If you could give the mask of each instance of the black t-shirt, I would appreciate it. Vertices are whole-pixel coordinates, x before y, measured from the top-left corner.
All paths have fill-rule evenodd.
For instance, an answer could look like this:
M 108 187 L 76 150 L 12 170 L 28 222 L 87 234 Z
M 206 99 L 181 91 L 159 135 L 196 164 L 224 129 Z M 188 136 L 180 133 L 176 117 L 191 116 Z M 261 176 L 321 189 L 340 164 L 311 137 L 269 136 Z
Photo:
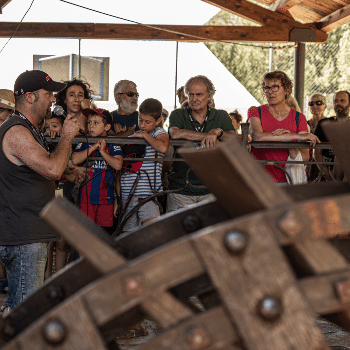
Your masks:
M 322 143 L 325 142 L 329 142 L 329 141 L 325 134 L 323 130 L 322 125 L 325 122 L 333 122 L 337 121 L 336 117 L 331 117 L 329 118 L 325 118 L 320 120 L 317 125 L 314 133 L 319 139 Z M 322 152 L 322 154 L 325 159 L 325 161 L 334 161 L 334 153 L 333 149 L 323 149 Z
M 112 127 L 111 129 L 115 132 L 114 124 L 118 123 L 119 124 L 123 127 L 125 126 L 128 128 L 133 126 L 136 125 L 135 131 L 139 131 L 140 130 L 138 124 L 138 112 L 136 111 L 129 115 L 122 115 L 117 112 L 117 110 L 111 112 L 111 114 L 113 118 L 113 122 Z

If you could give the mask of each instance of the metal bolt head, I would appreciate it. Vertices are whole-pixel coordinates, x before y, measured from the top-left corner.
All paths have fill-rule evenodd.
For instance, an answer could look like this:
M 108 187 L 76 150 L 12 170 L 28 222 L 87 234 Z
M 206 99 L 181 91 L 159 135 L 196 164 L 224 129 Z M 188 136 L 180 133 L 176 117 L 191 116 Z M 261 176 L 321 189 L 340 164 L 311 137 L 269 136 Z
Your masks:
M 62 343 L 66 336 L 66 331 L 65 327 L 59 320 L 55 319 L 54 319 L 47 322 L 44 327 L 43 332 L 44 339 L 49 343 L 53 345 L 57 345 Z
M 269 320 L 274 320 L 280 316 L 282 311 L 282 307 L 281 302 L 280 300 L 274 297 L 269 296 L 261 300 L 258 306 L 258 310 L 260 314 L 264 319 Z
M 300 220 L 297 215 L 294 211 L 288 211 L 279 222 L 279 228 L 284 232 L 291 238 L 297 236 L 302 230 L 304 226 L 303 224 Z
M 343 280 L 335 282 L 335 288 L 337 295 L 339 299 L 342 303 L 349 303 L 350 301 L 350 280 Z
M 123 281 L 124 289 L 127 295 L 132 296 L 142 296 L 144 293 L 144 286 L 141 275 L 131 275 L 133 276 L 128 276 L 123 279 Z
M 211 344 L 211 341 L 206 331 L 203 326 L 197 326 L 193 329 L 189 330 L 186 331 L 187 335 L 186 337 L 188 342 L 193 350 L 198 350 L 203 349 L 207 347 Z
M 182 223 L 184 228 L 187 233 L 191 233 L 196 231 L 202 228 L 202 222 L 199 216 L 195 215 L 188 215 L 183 219 Z
M 48 288 L 47 294 L 48 298 L 56 304 L 60 302 L 64 299 L 64 295 L 65 295 L 63 288 L 60 286 L 50 285 Z
M 231 231 L 226 234 L 224 243 L 226 247 L 231 253 L 238 254 L 242 253 L 246 248 L 248 243 L 248 237 L 245 233 L 238 231 Z

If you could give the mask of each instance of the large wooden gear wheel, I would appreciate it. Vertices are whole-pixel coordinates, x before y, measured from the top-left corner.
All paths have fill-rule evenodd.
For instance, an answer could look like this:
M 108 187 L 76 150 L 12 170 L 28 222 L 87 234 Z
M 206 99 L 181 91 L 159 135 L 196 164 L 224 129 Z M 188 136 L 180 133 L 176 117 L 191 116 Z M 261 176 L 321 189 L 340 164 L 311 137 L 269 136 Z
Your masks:
M 117 338 L 143 319 L 152 319 L 162 331 L 139 348 L 143 349 L 202 350 L 216 349 L 273 350 L 317 350 L 330 349 L 316 321 L 317 315 L 336 323 L 345 329 L 350 330 L 350 245 L 346 235 L 350 230 L 350 188 L 348 183 L 328 183 L 283 187 L 276 186 L 267 174 L 242 147 L 235 136 L 228 141 L 212 149 L 195 150 L 190 148 L 180 149 L 181 154 L 217 199 L 173 214 L 167 214 L 135 232 L 112 239 L 69 202 L 58 198 L 49 203 L 42 212 L 42 217 L 48 222 L 84 257 L 55 275 L 39 290 L 30 297 L 1 322 L 0 337 L 2 350 L 43 349 L 81 350 L 119 349 Z M 346 174 L 350 179 L 350 125 L 341 125 L 341 130 L 336 122 L 326 130 Z M 191 296 L 197 296 L 203 307 L 197 307 L 191 301 Z

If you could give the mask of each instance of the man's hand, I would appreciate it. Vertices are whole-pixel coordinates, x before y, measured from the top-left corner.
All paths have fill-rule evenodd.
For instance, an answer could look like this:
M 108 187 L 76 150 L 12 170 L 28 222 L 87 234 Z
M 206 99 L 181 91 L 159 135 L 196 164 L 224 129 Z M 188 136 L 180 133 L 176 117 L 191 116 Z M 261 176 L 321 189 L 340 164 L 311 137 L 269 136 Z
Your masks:
M 77 184 L 85 180 L 86 176 L 86 169 L 82 167 L 72 166 L 68 167 L 67 167 L 63 174 L 65 179 L 70 182 Z
M 221 129 L 211 129 L 206 136 L 202 139 L 201 146 L 203 148 L 207 147 L 208 148 L 214 147 L 218 141 L 218 137 L 221 133 Z
M 210 148 L 215 146 L 218 141 L 217 138 L 217 136 L 212 134 L 212 135 L 208 133 L 202 140 L 201 145 L 202 148 L 206 148 L 204 147 Z
M 64 122 L 62 130 L 62 135 L 66 135 L 75 137 L 75 136 L 79 134 L 79 130 L 81 127 L 76 118 L 69 114 L 68 113 L 67 117 Z

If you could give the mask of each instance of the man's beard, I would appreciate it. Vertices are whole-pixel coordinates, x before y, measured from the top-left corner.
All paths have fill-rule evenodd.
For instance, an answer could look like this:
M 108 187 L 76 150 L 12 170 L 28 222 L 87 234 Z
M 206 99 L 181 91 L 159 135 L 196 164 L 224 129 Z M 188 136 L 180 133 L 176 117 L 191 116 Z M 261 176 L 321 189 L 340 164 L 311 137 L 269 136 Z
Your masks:
M 350 105 L 349 103 L 346 107 L 336 106 L 335 110 L 336 114 L 336 116 L 341 118 L 342 117 L 347 117 L 349 114 L 349 109 Z M 338 108 L 338 107 L 340 107 L 339 111 Z
M 123 97 L 120 104 L 120 108 L 127 114 L 131 114 L 135 112 L 137 108 L 137 103 L 135 107 L 132 106 L 125 101 L 124 97 Z

